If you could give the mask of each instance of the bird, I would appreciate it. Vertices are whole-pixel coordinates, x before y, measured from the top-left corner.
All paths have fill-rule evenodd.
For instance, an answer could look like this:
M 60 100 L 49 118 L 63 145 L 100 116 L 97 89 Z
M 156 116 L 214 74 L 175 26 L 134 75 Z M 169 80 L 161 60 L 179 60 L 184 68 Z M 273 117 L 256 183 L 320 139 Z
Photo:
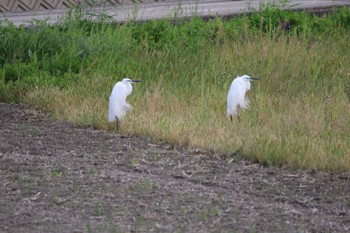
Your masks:
M 142 80 L 134 80 L 129 78 L 125 78 L 121 81 L 117 82 L 114 86 L 112 90 L 111 95 L 109 98 L 109 112 L 108 119 L 109 117 L 109 122 L 112 122 L 116 121 L 117 131 L 119 131 L 119 120 L 121 120 L 126 114 L 126 113 L 132 109 L 132 107 L 126 100 L 127 96 L 129 96 L 132 92 L 132 83 L 142 82 L 140 81 Z
M 231 122 L 233 119 L 233 115 L 237 115 L 239 121 L 239 113 L 241 109 L 245 109 L 249 107 L 249 99 L 245 96 L 246 92 L 250 90 L 250 81 L 254 80 L 258 80 L 261 78 L 251 78 L 251 77 L 247 75 L 242 75 L 244 76 L 238 76 L 233 80 L 228 93 L 227 98 L 227 116 L 231 117 Z

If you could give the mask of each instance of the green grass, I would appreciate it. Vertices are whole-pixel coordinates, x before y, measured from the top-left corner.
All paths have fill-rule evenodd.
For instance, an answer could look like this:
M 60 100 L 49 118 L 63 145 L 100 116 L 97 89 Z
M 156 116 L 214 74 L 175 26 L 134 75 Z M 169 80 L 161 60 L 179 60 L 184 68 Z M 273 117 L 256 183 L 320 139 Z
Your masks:
M 43 23 L 35 23 L 30 27 L 17 28 L 3 21 L 0 27 L 0 101 L 21 102 L 52 113 L 57 118 L 113 131 L 115 125 L 107 123 L 108 99 L 113 85 L 125 76 L 143 79 L 143 83 L 134 85 L 134 91 L 128 101 L 135 107 L 121 123 L 122 132 L 137 135 L 147 135 L 170 142 L 227 154 L 238 153 L 253 160 L 270 165 L 283 165 L 299 168 L 314 168 L 327 170 L 350 171 L 350 93 L 349 89 L 350 71 L 349 61 L 350 47 L 350 9 L 344 8 L 322 17 L 301 12 L 282 11 L 273 6 L 266 6 L 263 12 L 239 17 L 226 21 L 219 18 L 205 21 L 198 18 L 152 21 L 140 24 L 131 22 L 122 25 L 110 24 L 109 17 L 102 17 L 98 23 L 92 23 L 82 10 L 72 14 L 58 25 L 50 26 Z M 235 76 L 244 74 L 261 77 L 261 81 L 252 83 L 251 108 L 243 113 L 239 123 L 237 119 L 232 122 L 226 117 L 226 96 L 230 84 Z M 290 32 L 282 28 L 287 22 L 291 24 Z

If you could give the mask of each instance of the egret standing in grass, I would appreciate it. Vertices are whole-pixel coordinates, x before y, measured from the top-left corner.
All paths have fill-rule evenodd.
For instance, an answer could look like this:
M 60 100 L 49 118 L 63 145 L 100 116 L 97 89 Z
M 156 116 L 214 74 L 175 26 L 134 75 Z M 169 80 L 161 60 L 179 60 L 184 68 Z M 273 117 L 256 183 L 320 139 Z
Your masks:
M 116 121 L 117 129 L 118 131 L 119 129 L 119 120 L 120 120 L 124 117 L 126 113 L 132 109 L 132 106 L 127 102 L 126 101 L 127 96 L 129 96 L 132 92 L 132 86 L 131 84 L 135 82 L 142 82 L 139 80 L 133 80 L 128 78 L 124 78 L 123 80 L 116 83 L 112 91 L 111 95 L 109 99 L 109 122 L 113 122 Z
M 234 115 L 237 115 L 239 120 L 239 113 L 241 109 L 245 109 L 249 107 L 249 99 L 245 96 L 246 92 L 250 90 L 250 81 L 255 80 L 259 80 L 259 78 L 251 78 L 251 77 L 247 75 L 242 75 L 244 76 L 239 76 L 233 80 L 228 93 L 227 98 L 227 115 L 230 116 L 232 122 L 232 120 Z

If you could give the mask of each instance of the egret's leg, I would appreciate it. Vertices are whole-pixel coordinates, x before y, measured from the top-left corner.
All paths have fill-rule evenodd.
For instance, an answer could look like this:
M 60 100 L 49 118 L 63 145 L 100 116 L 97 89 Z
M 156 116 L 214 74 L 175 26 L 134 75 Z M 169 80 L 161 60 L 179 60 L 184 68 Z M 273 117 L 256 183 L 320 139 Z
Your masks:
M 231 123 L 233 120 L 233 119 L 232 115 L 230 115 Z
M 237 107 L 237 113 L 238 123 L 240 121 L 240 117 L 241 107 L 239 104 Z
M 116 119 L 116 130 L 119 131 L 119 120 L 117 116 Z

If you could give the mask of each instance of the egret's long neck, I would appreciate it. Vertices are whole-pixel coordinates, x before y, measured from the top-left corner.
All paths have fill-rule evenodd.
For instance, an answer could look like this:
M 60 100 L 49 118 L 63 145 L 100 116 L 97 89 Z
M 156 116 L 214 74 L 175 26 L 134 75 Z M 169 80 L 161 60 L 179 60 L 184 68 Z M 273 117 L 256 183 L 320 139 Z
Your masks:
M 129 83 L 127 83 L 126 87 L 127 91 L 127 95 L 130 95 L 132 92 L 132 85 Z

